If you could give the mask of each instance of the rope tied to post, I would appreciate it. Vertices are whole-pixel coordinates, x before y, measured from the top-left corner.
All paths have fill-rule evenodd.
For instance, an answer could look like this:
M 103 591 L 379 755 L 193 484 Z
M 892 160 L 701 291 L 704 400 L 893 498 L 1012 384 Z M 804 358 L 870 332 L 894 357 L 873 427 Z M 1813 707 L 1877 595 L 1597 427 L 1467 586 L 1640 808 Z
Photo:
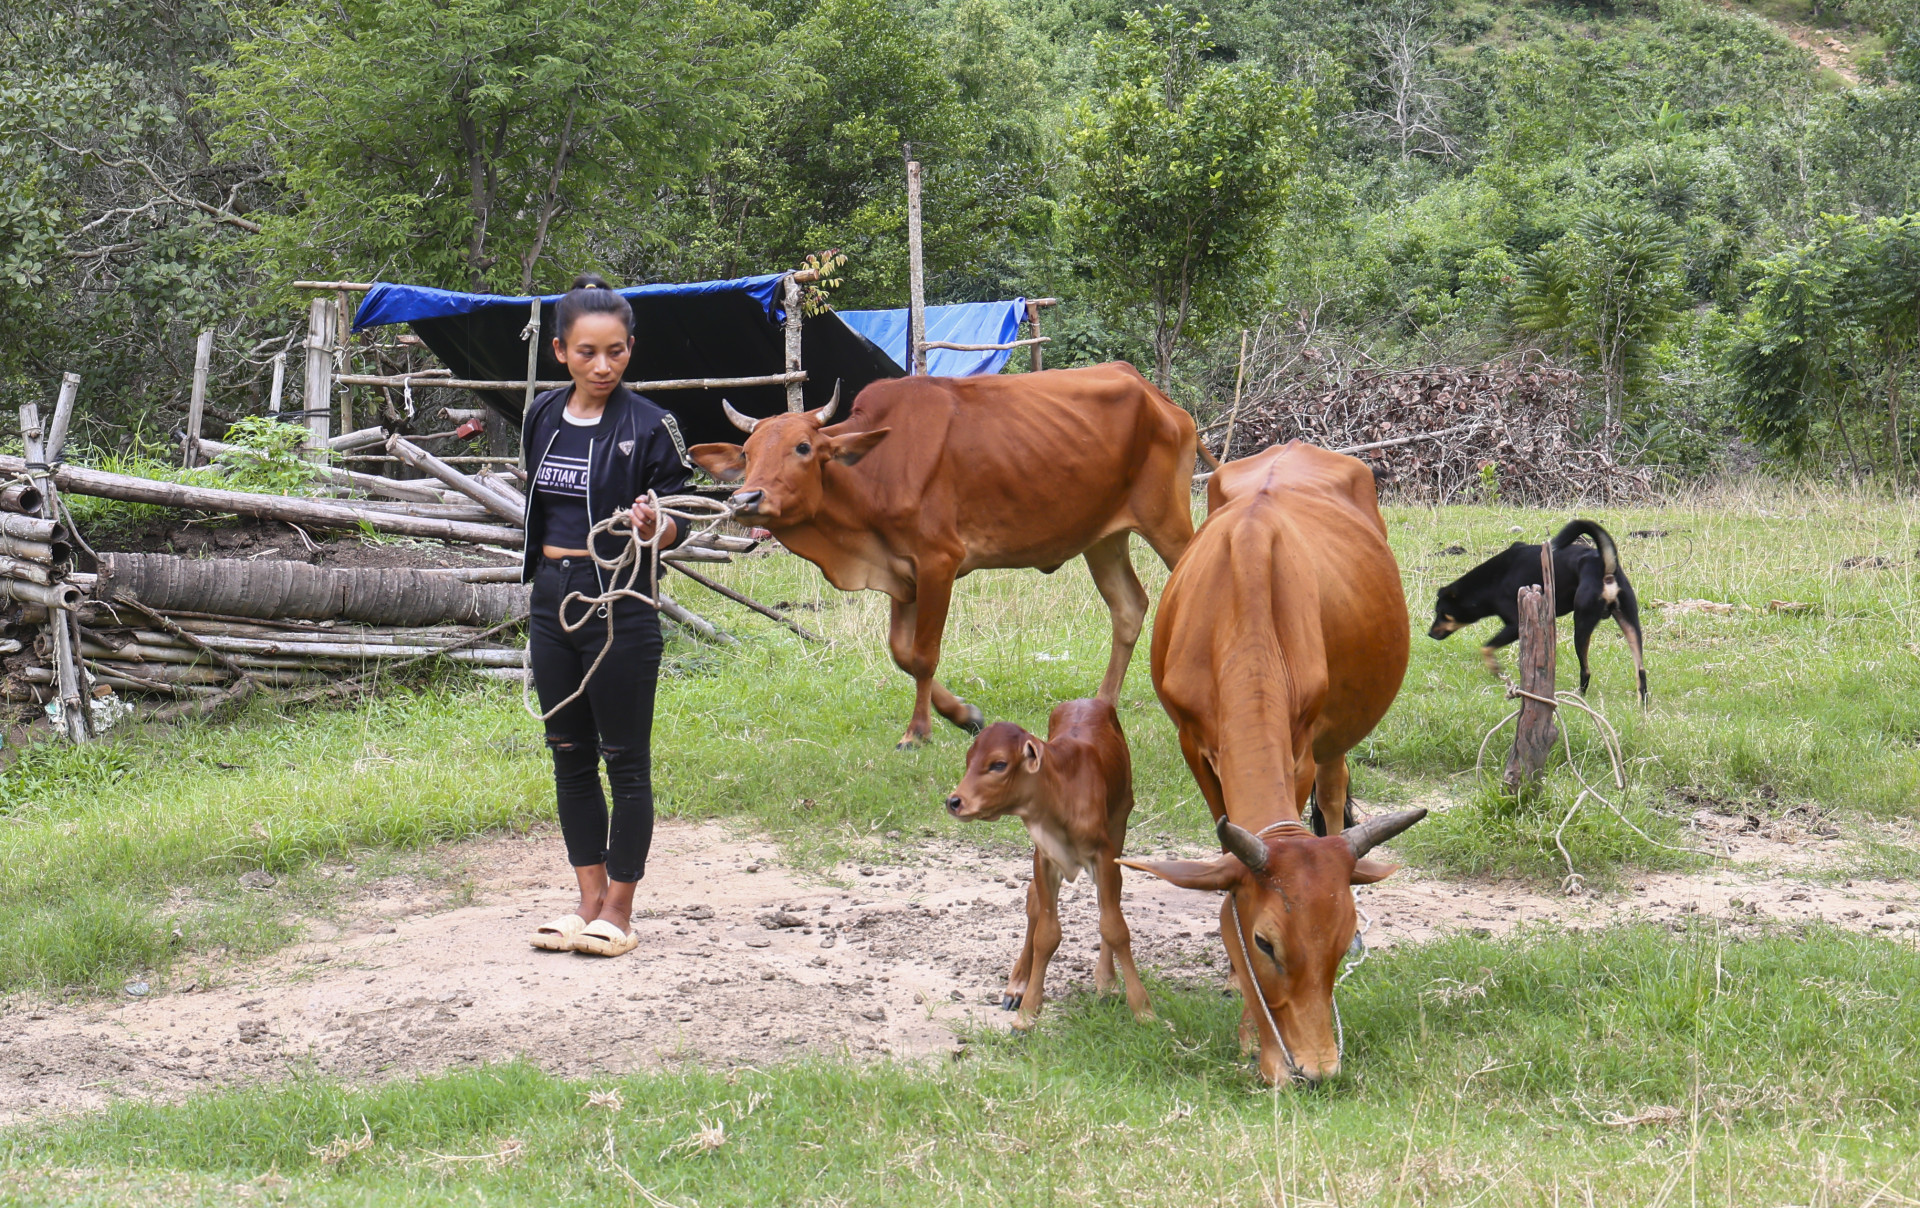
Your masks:
M 701 525 L 695 532 L 705 533 L 735 514 L 732 505 L 698 495 L 670 495 L 663 498 L 649 490 L 645 499 L 656 515 L 652 534 L 642 538 L 634 526 L 629 506 L 594 524 L 587 537 L 589 555 L 610 586 L 599 594 L 571 591 L 561 600 L 558 610 L 560 625 L 569 635 L 583 628 L 596 614 L 606 618 L 606 637 L 601 650 L 573 693 L 543 713 L 534 706 L 530 642 L 523 652 L 522 704 L 529 716 L 544 723 L 581 696 L 611 650 L 615 631 L 612 603 L 630 597 L 658 610 L 661 543 L 668 516 L 678 524 Z M 625 532 L 628 541 L 617 557 L 602 556 L 596 541 L 601 535 Z M 644 563 L 650 573 L 646 593 L 634 586 Z M 579 603 L 587 606 L 577 622 L 568 622 L 569 609 Z

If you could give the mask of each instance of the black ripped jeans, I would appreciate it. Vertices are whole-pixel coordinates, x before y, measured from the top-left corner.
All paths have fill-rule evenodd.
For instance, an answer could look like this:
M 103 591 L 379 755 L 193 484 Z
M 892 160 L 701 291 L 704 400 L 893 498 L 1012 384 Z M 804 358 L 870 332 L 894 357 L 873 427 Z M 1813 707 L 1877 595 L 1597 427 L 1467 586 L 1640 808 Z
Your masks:
M 651 844 L 654 816 L 650 768 L 650 739 L 662 641 L 657 611 L 639 601 L 624 598 L 614 602 L 612 647 L 580 697 L 546 721 L 546 739 L 553 757 L 559 818 L 571 865 L 579 867 L 605 863 L 610 881 L 640 881 Z M 559 605 L 569 592 L 601 593 L 591 559 L 542 560 L 531 593 L 530 660 L 543 713 L 577 690 L 607 641 L 606 617 L 595 614 L 571 634 L 561 627 Z M 598 772 L 604 759 L 613 801 L 610 821 Z M 588 608 L 577 602 L 568 610 L 567 621 L 577 622 Z

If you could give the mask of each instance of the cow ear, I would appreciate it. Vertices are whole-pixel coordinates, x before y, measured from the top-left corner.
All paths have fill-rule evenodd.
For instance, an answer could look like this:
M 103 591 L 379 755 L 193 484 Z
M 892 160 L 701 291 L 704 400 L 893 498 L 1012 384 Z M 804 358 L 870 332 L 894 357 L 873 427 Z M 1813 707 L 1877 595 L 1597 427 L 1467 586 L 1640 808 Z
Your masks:
M 710 443 L 691 446 L 687 452 L 692 460 L 720 482 L 739 482 L 743 476 L 745 463 L 743 447 L 739 445 L 723 443 Z
M 865 432 L 832 437 L 831 454 L 833 459 L 845 465 L 854 465 L 890 434 L 890 428 L 881 428 Z
M 1041 748 L 1033 739 L 1029 738 L 1023 745 L 1023 762 L 1024 770 L 1030 774 L 1036 773 L 1040 768 L 1042 759 Z
M 1400 866 L 1376 861 L 1368 857 L 1363 857 L 1356 862 L 1351 878 L 1351 884 L 1359 885 L 1372 884 L 1383 880 L 1398 870 Z
M 1118 859 L 1118 864 L 1154 874 L 1171 883 L 1184 888 L 1213 891 L 1231 889 L 1247 874 L 1246 866 L 1231 854 L 1224 854 L 1210 861 Z

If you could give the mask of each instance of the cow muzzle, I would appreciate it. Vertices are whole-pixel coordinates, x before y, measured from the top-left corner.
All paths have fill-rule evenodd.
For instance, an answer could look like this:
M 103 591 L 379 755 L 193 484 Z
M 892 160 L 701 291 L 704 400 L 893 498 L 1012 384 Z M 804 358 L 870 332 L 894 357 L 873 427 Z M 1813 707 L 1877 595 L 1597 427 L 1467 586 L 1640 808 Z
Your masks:
M 757 513 L 764 498 L 764 491 L 757 489 L 743 490 L 732 493 L 728 501 L 737 514 L 751 515 Z
M 955 816 L 959 816 L 965 804 L 964 800 L 958 795 L 951 795 L 946 798 L 945 805 L 949 813 Z

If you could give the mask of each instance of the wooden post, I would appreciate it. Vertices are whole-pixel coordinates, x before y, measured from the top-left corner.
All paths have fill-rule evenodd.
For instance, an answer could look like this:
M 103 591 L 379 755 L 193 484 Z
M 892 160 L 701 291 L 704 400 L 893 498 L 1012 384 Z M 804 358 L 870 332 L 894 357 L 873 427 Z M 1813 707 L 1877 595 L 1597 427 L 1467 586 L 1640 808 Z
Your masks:
M 908 353 L 909 361 L 908 370 L 911 375 L 926 375 L 927 369 L 925 342 L 925 306 L 921 206 L 921 166 L 918 161 L 909 159 L 907 163 L 908 227 L 910 270 Z
M 56 698 L 61 706 L 60 730 L 74 743 L 86 743 L 93 737 L 88 703 L 77 656 L 77 638 L 73 613 L 58 607 L 48 607 L 46 622 L 53 636 Z M 20 407 L 19 412 L 26 466 L 29 470 L 46 468 L 47 462 L 46 448 L 37 406 L 30 403 Z M 43 480 L 42 519 L 57 521 L 59 514 L 55 488 L 51 476 Z
M 1249 332 L 1243 328 L 1233 401 L 1224 441 L 1218 456 L 1219 461 L 1224 462 L 1230 459 L 1233 437 L 1241 402 L 1245 363 Z
M 542 300 L 536 295 L 531 301 L 529 321 L 522 333 L 528 344 L 526 382 L 523 401 L 523 415 L 530 410 L 537 392 L 539 343 L 542 323 Z
M 1553 701 L 1556 688 L 1556 600 L 1551 540 L 1542 544 L 1542 587 L 1522 587 L 1518 594 L 1520 637 L 1517 648 L 1521 690 L 1530 695 L 1521 697 L 1514 742 L 1504 773 L 1508 787 L 1518 790 L 1538 779 L 1558 735 L 1555 706 L 1542 701 Z
M 318 296 L 310 302 L 309 331 L 306 343 L 304 407 L 309 433 L 308 445 L 310 449 L 325 450 L 330 434 L 330 396 L 333 372 L 333 363 L 331 343 L 333 334 L 333 305 L 330 299 Z
M 802 300 L 803 292 L 797 274 L 789 273 L 783 281 L 784 333 L 784 371 L 789 374 L 801 371 L 803 326 Z M 804 408 L 802 384 L 799 380 L 790 380 L 786 385 L 786 403 L 788 412 L 797 412 Z
M 58 462 L 62 457 L 72 414 L 80 382 L 79 375 L 69 372 L 64 374 L 45 445 L 46 456 L 49 463 Z
M 190 469 L 200 463 L 198 442 L 202 434 L 205 397 L 213 340 L 212 329 L 201 332 L 197 341 L 188 415 L 183 464 Z
M 336 379 L 349 371 L 350 335 L 353 311 L 343 290 L 336 294 L 335 338 L 335 359 L 334 372 Z M 342 432 L 355 430 L 352 401 L 353 388 L 348 386 L 343 389 L 339 400 Z
M 286 363 L 286 353 L 283 351 L 275 354 L 273 361 L 272 379 L 268 403 L 269 414 L 277 415 L 282 409 Z
M 1040 339 L 1040 321 L 1039 314 L 1040 308 L 1035 301 L 1029 300 L 1026 307 L 1029 339 Z M 1040 372 L 1043 367 L 1042 344 L 1036 343 L 1030 346 L 1030 372 Z

